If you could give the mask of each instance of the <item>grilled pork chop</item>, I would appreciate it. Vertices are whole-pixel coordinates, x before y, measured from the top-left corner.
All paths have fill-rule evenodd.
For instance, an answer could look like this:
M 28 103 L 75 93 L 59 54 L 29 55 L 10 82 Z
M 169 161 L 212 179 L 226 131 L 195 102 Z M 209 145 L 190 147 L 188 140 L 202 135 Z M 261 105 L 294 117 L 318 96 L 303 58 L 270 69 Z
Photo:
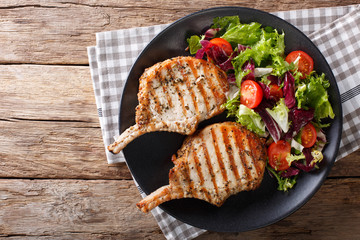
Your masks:
M 169 184 L 158 189 L 137 203 L 137 207 L 143 212 L 147 212 L 164 202 L 174 199 L 185 198 L 197 198 L 208 202 L 217 206 L 221 206 L 229 196 L 237 193 L 241 191 L 246 191 L 256 189 L 262 181 L 267 157 L 266 152 L 265 141 L 239 124 L 232 122 L 212 124 L 186 138 L 182 146 L 177 153 L 178 156 L 173 155 L 172 160 L 175 166 L 169 171 Z
M 136 124 L 123 132 L 114 143 L 108 146 L 108 150 L 114 153 L 118 153 L 130 142 L 134 139 L 147 132 L 160 131 L 178 132 L 185 135 L 189 135 L 195 132 L 198 123 L 219 114 L 225 110 L 220 106 L 226 102 L 227 97 L 226 94 L 229 90 L 226 73 L 215 65 L 202 59 L 197 59 L 193 57 L 176 57 L 156 64 L 146 70 L 140 78 L 138 97 L 139 104 L 136 108 Z

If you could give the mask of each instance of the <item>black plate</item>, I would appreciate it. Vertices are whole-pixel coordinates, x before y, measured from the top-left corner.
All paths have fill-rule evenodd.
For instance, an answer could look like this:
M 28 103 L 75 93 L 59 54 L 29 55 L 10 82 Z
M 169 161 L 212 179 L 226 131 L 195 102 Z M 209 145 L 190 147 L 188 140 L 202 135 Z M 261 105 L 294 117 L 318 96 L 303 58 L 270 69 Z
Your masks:
M 329 142 L 324 150 L 324 159 L 318 171 L 300 175 L 295 188 L 287 193 L 277 191 L 277 182 L 266 173 L 260 188 L 250 192 L 243 192 L 229 198 L 222 207 L 218 208 L 204 201 L 193 199 L 185 199 L 175 200 L 165 203 L 160 206 L 167 213 L 184 222 L 203 229 L 221 232 L 238 232 L 251 230 L 271 224 L 286 217 L 298 209 L 308 201 L 320 187 L 331 169 L 338 151 L 342 127 L 342 113 L 340 97 L 336 82 L 331 70 L 325 59 L 317 48 L 303 33 L 287 22 L 271 14 L 253 9 L 238 7 L 224 7 L 208 9 L 191 14 L 173 23 L 150 42 L 148 46 L 144 49 L 133 66 L 127 80 L 123 95 L 119 119 L 121 132 L 135 123 L 135 108 L 137 104 L 138 80 L 144 69 L 158 62 L 175 56 L 188 55 L 184 48 L 188 47 L 185 39 L 194 34 L 202 34 L 204 30 L 210 26 L 214 17 L 234 15 L 238 15 L 242 23 L 259 22 L 266 26 L 271 26 L 285 33 L 286 53 L 295 50 L 302 50 L 311 54 L 314 60 L 316 71 L 325 73 L 331 84 L 329 91 L 330 101 L 333 106 L 336 116 L 326 134 Z M 147 133 L 129 144 L 123 151 L 129 167 L 134 177 L 144 191 L 148 194 L 160 187 L 168 184 L 168 170 L 173 167 L 170 156 L 175 153 L 182 144 L 184 136 L 175 133 L 161 132 Z M 221 116 L 201 124 L 203 125 L 222 120 Z

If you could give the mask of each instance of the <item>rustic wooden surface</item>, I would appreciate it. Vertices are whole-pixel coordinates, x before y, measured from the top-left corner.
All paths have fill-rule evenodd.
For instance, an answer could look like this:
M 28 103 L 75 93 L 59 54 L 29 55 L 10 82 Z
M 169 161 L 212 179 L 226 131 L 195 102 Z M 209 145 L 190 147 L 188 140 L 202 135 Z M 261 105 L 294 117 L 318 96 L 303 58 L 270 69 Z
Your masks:
M 0 205 L 0 238 L 15 239 L 165 239 L 152 215 L 141 214 L 135 207 L 135 203 L 141 198 L 124 163 L 108 167 L 106 162 L 88 64 L 86 47 L 95 44 L 95 32 L 165 23 L 169 23 L 194 11 L 217 6 L 242 6 L 271 11 L 356 4 L 360 1 L 350 0 L 306 0 L 302 1 L 288 0 L 220 1 L 200 0 L 164 1 L 160 0 L 136 1 L 73 1 L 0 1 Z M 336 163 L 325 183 L 310 201 L 298 211 L 281 221 L 265 228 L 243 233 L 217 233 L 211 232 L 201 235 L 198 239 L 360 239 L 360 151 L 357 151 Z

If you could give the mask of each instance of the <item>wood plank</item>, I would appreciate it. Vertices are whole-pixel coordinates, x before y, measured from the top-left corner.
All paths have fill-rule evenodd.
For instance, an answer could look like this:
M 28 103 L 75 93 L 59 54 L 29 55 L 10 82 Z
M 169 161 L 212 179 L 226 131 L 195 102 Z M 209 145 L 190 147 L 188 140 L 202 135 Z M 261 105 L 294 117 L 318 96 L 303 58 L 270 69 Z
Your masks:
M 100 180 L 94 181 L 72 180 L 14 180 L 0 179 L 0 237 L 12 237 L 16 239 L 23 239 L 28 236 L 32 239 L 38 239 L 38 237 L 56 239 L 101 239 L 105 238 L 128 239 L 143 239 L 150 235 L 156 239 L 164 239 L 156 223 L 151 215 L 144 215 L 136 209 L 135 204 L 141 197 L 132 181 L 104 181 Z
M 360 150 L 357 150 L 344 158 L 337 161 L 334 165 L 329 175 L 329 177 L 345 177 L 343 176 L 350 177 L 359 177 L 360 175 Z
M 71 0 L 66 2 L 56 1 L 48 1 L 41 3 L 37 1 L 0 1 L 0 46 L 7 46 L 1 49 L 0 63 L 26 63 L 49 64 L 88 64 L 86 49 L 87 46 L 95 45 L 95 33 L 104 31 L 141 26 L 147 26 L 157 24 L 170 23 L 193 12 L 211 7 L 228 6 L 238 6 L 254 8 L 267 11 L 276 11 L 307 8 L 357 4 L 357 0 L 330 1 L 318 0 L 308 0 L 300 1 L 296 0 L 282 1 L 272 0 L 268 1 L 258 0 L 251 1 L 242 0 L 216 1 L 206 0 L 193 3 L 189 1 L 161 1 L 153 0 L 143 1 L 111 0 L 98 3 L 91 1 L 79 1 Z
M 91 239 L 113 238 L 120 239 L 165 239 L 151 214 L 143 214 L 135 208 L 135 204 L 140 198 L 139 194 L 132 181 L 118 180 L 29 180 L 22 180 L 0 179 L 0 187 L 1 197 L 0 206 L 0 237 L 10 236 L 14 239 L 45 239 L 49 237 L 56 239 L 72 238 Z M 329 179 L 312 199 L 298 211 L 281 221 L 270 226 L 260 229 L 243 233 L 217 233 L 209 232 L 196 239 L 223 239 L 227 240 L 240 239 L 292 239 L 292 237 L 303 239 L 356 239 L 360 237 L 360 232 L 355 230 L 360 223 L 360 178 L 353 179 Z
M 0 82 L 1 86 L 0 91 L 0 99 L 1 103 L 0 114 L 0 119 L 10 120 L 15 119 L 44 120 L 78 121 L 92 123 L 92 127 L 100 126 L 96 108 L 94 92 L 90 74 L 90 69 L 86 66 L 75 66 L 27 65 L 0 65 Z
M 131 179 L 130 173 L 124 163 L 117 166 L 107 166 L 105 152 L 97 113 L 93 88 L 88 67 L 25 65 L 0 65 L 0 85 L 0 99 L 2 106 L 0 110 L 0 146 L 2 150 L 0 154 L 1 162 L 0 177 L 41 178 L 76 178 Z
M 116 166 L 107 166 L 105 152 L 96 107 L 92 84 L 88 67 L 24 65 L 0 65 L 0 72 L 0 99 L 1 103 L 0 114 L 0 166 L 0 177 L 23 178 L 57 178 L 130 179 L 131 176 L 125 164 L 120 164 Z
M 124 163 L 112 166 L 109 166 L 106 161 L 105 151 L 100 128 L 91 126 L 91 124 L 81 122 L 61 121 L 20 121 L 0 121 L 0 177 L 11 178 L 64 178 L 93 179 L 132 179 L 129 171 Z

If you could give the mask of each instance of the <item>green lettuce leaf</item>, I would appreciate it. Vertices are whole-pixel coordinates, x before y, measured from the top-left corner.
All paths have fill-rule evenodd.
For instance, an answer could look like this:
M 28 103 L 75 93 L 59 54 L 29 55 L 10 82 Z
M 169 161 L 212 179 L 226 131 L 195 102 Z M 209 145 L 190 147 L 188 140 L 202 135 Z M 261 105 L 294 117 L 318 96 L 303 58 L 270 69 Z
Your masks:
M 231 98 L 228 99 L 227 102 L 222 105 L 227 111 L 227 117 L 236 117 L 237 115 L 240 103 L 240 96 L 238 93 L 235 97 Z
M 289 189 L 293 188 L 297 181 L 297 177 L 298 175 L 295 176 L 290 178 L 285 178 L 281 177 L 279 173 L 270 167 L 268 166 L 266 166 L 269 171 L 274 175 L 278 182 L 278 190 L 281 191 L 287 192 Z
M 227 30 L 221 37 L 222 38 L 226 40 L 232 44 L 253 45 L 254 44 L 260 40 L 262 30 L 261 29 L 261 24 L 259 23 L 253 22 L 249 24 L 238 24 Z
M 242 71 L 242 67 L 246 61 L 253 59 L 255 63 L 256 67 L 262 67 L 273 68 L 272 74 L 277 76 L 281 76 L 287 71 L 294 68 L 294 66 L 287 63 L 284 59 L 284 52 L 285 48 L 284 37 L 284 33 L 280 34 L 275 30 L 271 32 L 266 31 L 263 27 L 259 29 L 261 30 L 255 33 L 259 35 L 259 40 L 253 44 L 249 45 L 252 48 L 248 48 L 240 53 L 231 61 L 234 67 L 236 80 L 241 82 Z
M 190 52 L 190 54 L 196 54 L 197 51 L 202 48 L 202 45 L 200 44 L 201 38 L 199 36 L 195 35 L 194 35 L 187 39 L 187 40 Z
M 305 80 L 305 82 L 300 85 L 297 89 L 295 95 L 297 102 L 297 107 L 306 109 L 311 108 L 315 109 L 314 116 L 315 120 L 319 122 L 324 118 L 328 118 L 328 117 L 333 119 L 335 116 L 331 105 L 328 99 L 327 89 L 330 85 L 328 81 L 325 78 L 325 74 L 319 75 L 312 73 Z
M 239 109 L 237 115 L 237 122 L 245 126 L 251 131 L 261 136 L 265 136 L 265 125 L 260 115 L 254 111 L 255 110 L 250 109 L 244 105 L 240 104 Z
M 209 28 L 218 28 L 222 29 L 216 34 L 216 37 L 218 37 L 225 33 L 227 30 L 232 28 L 240 24 L 239 16 L 226 16 L 224 17 L 217 17 L 213 19 L 213 25 Z

